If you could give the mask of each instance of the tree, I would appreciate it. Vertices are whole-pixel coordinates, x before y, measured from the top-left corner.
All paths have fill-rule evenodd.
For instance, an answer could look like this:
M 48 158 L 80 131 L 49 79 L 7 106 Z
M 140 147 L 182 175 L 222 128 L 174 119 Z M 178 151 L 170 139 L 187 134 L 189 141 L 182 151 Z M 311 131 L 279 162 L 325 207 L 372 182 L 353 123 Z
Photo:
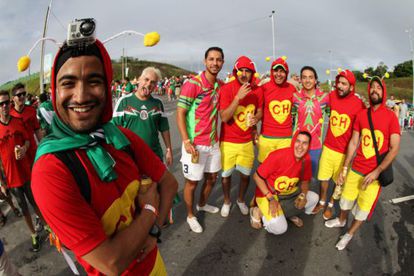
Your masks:
M 410 60 L 411 61 L 406 61 L 402 63 L 398 64 L 394 67 L 394 71 L 395 77 L 408 77 L 413 75 L 412 66 L 412 61 Z
M 361 71 L 355 70 L 357 71 L 352 71 L 357 81 L 366 81 L 363 77 L 363 73 Z
M 373 71 L 374 75 L 382 77 L 388 70 L 388 66 L 386 65 L 385 64 L 385 63 L 381 61 L 377 66 L 377 68 Z

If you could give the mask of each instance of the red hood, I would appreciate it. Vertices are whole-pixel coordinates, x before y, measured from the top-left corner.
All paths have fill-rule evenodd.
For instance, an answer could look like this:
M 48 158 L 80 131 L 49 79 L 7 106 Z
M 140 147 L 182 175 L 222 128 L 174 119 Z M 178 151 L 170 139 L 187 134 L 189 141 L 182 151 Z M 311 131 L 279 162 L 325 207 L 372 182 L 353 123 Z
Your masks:
M 238 80 L 237 75 L 237 71 L 242 68 L 246 68 L 252 71 L 252 77 L 250 83 L 252 84 L 256 84 L 256 75 L 255 77 L 256 70 L 255 65 L 251 60 L 251 59 L 245 56 L 240 56 L 236 61 L 233 70 L 233 75 L 238 82 L 240 83 Z
M 112 65 L 110 57 L 107 51 L 103 45 L 99 40 L 96 40 L 95 45 L 97 46 L 102 57 L 103 62 L 106 81 L 106 102 L 105 106 L 101 120 L 101 123 L 105 123 L 110 121 L 112 117 L 112 104 L 111 85 L 113 73 L 112 70 Z M 56 55 L 54 61 L 51 73 L 51 79 L 52 101 L 53 107 L 55 111 L 59 118 L 60 118 L 59 114 L 56 108 L 56 80 L 57 72 L 55 72 L 55 67 L 56 69 L 58 59 L 62 54 L 62 49 L 60 49 Z
M 387 92 L 386 85 L 384 80 L 377 76 L 373 76 L 368 83 L 368 90 L 367 88 L 369 103 L 370 101 L 370 106 L 374 106 L 373 105 L 370 98 L 370 93 L 371 83 L 376 80 L 379 81 L 383 89 L 383 94 L 381 106 L 385 106 L 387 97 Z
M 345 71 L 341 71 L 336 77 L 336 86 L 334 87 L 337 87 L 338 83 L 340 77 L 343 77 L 347 79 L 350 84 L 351 86 L 352 84 L 353 88 L 347 96 L 349 96 L 355 94 L 355 89 L 356 79 L 352 71 L 348 70 L 343 70 Z M 335 90 L 335 93 L 337 93 L 337 90 Z
M 286 72 L 286 78 L 284 82 L 285 84 L 288 78 L 289 72 L 289 67 L 286 61 L 281 56 L 274 61 L 272 62 L 270 72 L 270 77 L 273 82 L 274 83 L 275 83 L 274 76 L 273 78 L 274 67 L 277 66 L 277 67 L 281 66 Z

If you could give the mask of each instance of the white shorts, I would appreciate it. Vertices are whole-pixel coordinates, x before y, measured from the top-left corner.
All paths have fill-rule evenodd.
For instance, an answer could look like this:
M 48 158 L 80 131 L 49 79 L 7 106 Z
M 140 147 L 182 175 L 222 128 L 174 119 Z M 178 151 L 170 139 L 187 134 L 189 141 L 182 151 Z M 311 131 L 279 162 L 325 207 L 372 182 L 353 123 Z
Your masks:
M 199 154 L 199 163 L 195 164 L 191 162 L 192 157 L 191 154 L 187 153 L 185 149 L 184 144 L 182 144 L 182 155 L 181 159 L 183 174 L 186 179 L 193 181 L 199 181 L 203 179 L 204 173 L 217 173 L 221 168 L 221 155 L 219 145 L 217 142 L 214 146 L 206 146 L 196 145 L 195 147 Z

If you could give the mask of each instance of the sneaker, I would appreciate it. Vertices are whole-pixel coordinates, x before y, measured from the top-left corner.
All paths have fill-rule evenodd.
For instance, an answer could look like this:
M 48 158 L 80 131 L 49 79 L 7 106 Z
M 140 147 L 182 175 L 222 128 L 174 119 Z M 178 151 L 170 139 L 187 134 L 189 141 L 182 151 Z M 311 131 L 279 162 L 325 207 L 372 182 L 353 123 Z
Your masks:
M 205 206 L 199 206 L 197 203 L 196 207 L 197 211 L 204 211 L 210 213 L 218 213 L 220 209 L 217 207 L 207 204 L 203 205 Z
M 314 215 L 317 214 L 325 208 L 325 205 L 323 204 L 318 203 L 314 208 L 311 213 L 312 214 Z
M 222 217 L 228 217 L 229 215 L 230 209 L 232 204 L 230 202 L 229 204 L 223 203 L 220 214 L 221 214 Z
M 35 224 L 34 228 L 36 232 L 41 232 L 43 229 L 43 225 L 39 217 L 37 215 L 35 218 Z
M 34 252 L 38 252 L 40 249 L 40 240 L 38 235 L 37 234 L 33 234 L 31 235 L 32 241 L 32 251 Z
M 332 218 L 333 214 L 333 208 L 328 206 L 324 212 L 323 215 L 324 220 L 330 220 Z
M 331 228 L 344 227 L 346 223 L 346 221 L 340 222 L 339 218 L 334 218 L 336 219 L 329 220 L 325 222 L 325 226 L 329 228 Z
M 202 227 L 199 223 L 196 217 L 187 217 L 187 222 L 189 225 L 191 230 L 196 233 L 201 233 L 203 232 L 203 228 Z
M 346 233 L 346 234 L 342 236 L 338 243 L 337 242 L 336 247 L 338 250 L 342 250 L 345 249 L 348 244 L 351 240 L 353 236 L 354 235 L 352 235 L 348 233 Z
M 248 215 L 249 213 L 249 209 L 245 203 L 246 202 L 240 202 L 237 200 L 236 202 L 240 210 L 243 215 Z

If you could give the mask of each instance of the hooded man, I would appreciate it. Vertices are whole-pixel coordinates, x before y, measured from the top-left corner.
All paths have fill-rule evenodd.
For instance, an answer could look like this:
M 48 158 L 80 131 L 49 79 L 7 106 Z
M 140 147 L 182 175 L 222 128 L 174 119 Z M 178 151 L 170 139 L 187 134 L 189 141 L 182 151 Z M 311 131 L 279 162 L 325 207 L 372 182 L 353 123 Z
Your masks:
M 321 183 L 320 196 L 320 200 L 313 213 L 315 214 L 324 209 L 327 199 L 327 195 L 330 179 L 336 182 L 344 161 L 347 146 L 352 135 L 353 124 L 358 113 L 366 107 L 363 102 L 355 93 L 356 80 L 353 73 L 347 69 L 339 73 L 336 77 L 336 90 L 330 93 L 329 98 L 331 112 L 329 121 L 329 125 L 325 139 L 319 164 L 318 179 Z M 333 197 L 329 203 L 322 217 L 326 220 L 332 218 Z
M 236 168 L 240 173 L 240 186 L 238 198 L 236 202 L 240 210 L 243 215 L 248 215 L 248 208 L 245 202 L 245 196 L 254 162 L 254 147 L 253 143 L 256 138 L 256 124 L 262 117 L 263 93 L 261 88 L 256 85 L 256 79 L 255 75 L 256 71 L 254 63 L 247 56 L 240 56 L 234 65 L 233 74 L 235 78 L 220 88 L 220 98 L 219 111 L 222 122 L 220 136 L 220 145 L 222 161 L 222 184 L 224 196 L 224 202 L 221 211 L 221 216 L 226 217 L 229 215 L 231 204 L 230 194 L 231 182 L 231 175 Z
M 263 90 L 263 94 L 264 108 L 263 113 L 262 128 L 258 143 L 258 160 L 261 164 L 271 152 L 277 149 L 289 147 L 291 143 L 292 133 L 292 117 L 291 113 L 293 101 L 293 95 L 296 91 L 296 88 L 291 84 L 287 82 L 287 77 L 289 73 L 289 68 L 287 63 L 284 58 L 280 57 L 272 63 L 270 73 L 270 81 L 266 83 L 262 86 Z
M 378 178 L 381 172 L 388 167 L 398 154 L 400 142 L 400 132 L 398 120 L 394 113 L 386 107 L 386 88 L 385 83 L 380 77 L 373 77 L 368 84 L 368 95 L 370 103 L 370 109 L 362 111 L 358 114 L 353 125 L 353 131 L 351 139 L 349 143 L 346 156 L 341 173 L 337 182 L 338 186 L 344 184 L 344 187 L 340 201 L 341 212 L 339 217 L 325 222 L 325 225 L 330 228 L 337 227 L 344 227 L 347 221 L 349 210 L 353 211 L 354 219 L 351 226 L 335 246 L 339 250 L 344 250 L 356 232 L 361 226 L 364 221 L 372 214 L 381 191 L 381 187 Z M 368 116 L 368 112 L 371 113 L 374 134 L 377 142 L 379 154 L 386 154 L 385 158 L 378 164 L 373 142 Z M 347 173 L 352 160 L 352 167 L 348 174 Z
M 93 44 L 69 46 L 65 43 L 56 55 L 51 75 L 52 101 L 56 114 L 52 122 L 52 133 L 39 146 L 32 175 L 34 180 L 32 186 L 35 199 L 46 220 L 61 242 L 73 252 L 88 274 L 99 275 L 132 275 L 165 274 L 165 267 L 155 242 L 160 235 L 159 226 L 165 221 L 178 185 L 175 179 L 143 140 L 131 131 L 114 125 L 110 121 L 112 117 L 112 98 L 111 94 L 112 68 L 110 58 L 102 43 L 97 40 Z M 151 185 L 145 193 L 141 185 L 141 174 L 147 175 L 157 182 L 159 193 L 156 185 Z M 69 164 L 76 169 L 75 171 L 69 170 Z
M 293 138 L 291 147 L 273 151 L 263 163 L 258 168 L 253 177 L 257 185 L 255 195 L 255 199 L 258 207 L 251 208 L 251 220 L 256 223 L 261 221 L 257 219 L 260 217 L 264 227 L 269 233 L 276 235 L 283 234 L 287 229 L 287 218 L 299 227 L 303 227 L 303 222 L 297 215 L 304 212 L 309 215 L 318 202 L 318 195 L 309 190 L 309 182 L 312 176 L 310 157 L 308 153 L 311 141 L 311 135 L 306 131 L 301 131 Z

